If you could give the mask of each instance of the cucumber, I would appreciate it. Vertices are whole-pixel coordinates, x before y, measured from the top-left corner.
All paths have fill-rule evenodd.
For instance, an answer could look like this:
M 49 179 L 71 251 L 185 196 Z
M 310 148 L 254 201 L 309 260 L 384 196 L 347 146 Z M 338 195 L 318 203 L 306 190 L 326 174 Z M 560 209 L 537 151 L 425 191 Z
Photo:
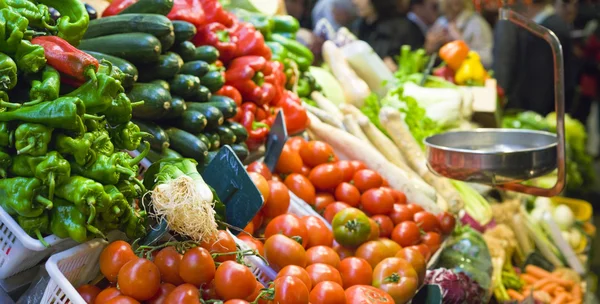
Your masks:
M 161 127 L 156 124 L 152 122 L 136 120 L 131 120 L 139 127 L 141 132 L 147 132 L 153 136 L 145 139 L 150 143 L 152 149 L 161 152 L 166 150 L 169 146 L 169 138 L 165 131 Z
M 245 127 L 243 127 L 240 123 L 229 121 L 225 121 L 223 125 L 224 126 L 230 129 L 236 136 L 236 144 L 243 143 L 248 139 L 248 133 Z
M 157 38 L 150 34 L 144 33 L 125 33 L 121 34 L 116 34 L 88 39 L 83 39 L 77 48 L 86 51 L 94 51 L 118 57 L 136 64 L 145 64 L 157 62 L 161 53 L 161 44 Z
M 238 158 L 243 162 L 249 155 L 249 150 L 246 144 L 245 143 L 242 143 L 238 144 L 230 145 L 230 146 Z
M 179 118 L 184 112 L 187 108 L 186 103 L 185 105 L 185 100 L 179 97 L 173 96 L 171 101 L 171 105 L 168 111 L 163 118 L 166 119 L 170 119 Z
M 174 121 L 174 125 L 183 130 L 193 133 L 197 133 L 202 132 L 205 128 L 207 124 L 207 120 L 206 116 L 202 113 L 198 111 L 191 110 L 187 110 L 182 113 L 181 117 Z
M 170 86 L 168 82 L 164 80 L 160 79 L 158 79 L 150 82 L 150 83 L 155 84 L 160 86 L 166 90 L 170 90 Z
M 196 48 L 195 49 L 194 57 L 195 59 L 193 60 L 201 60 L 211 64 L 217 61 L 219 57 L 219 52 L 215 47 L 206 45 L 208 46 L 200 46 Z
M 152 120 L 163 118 L 171 106 L 172 97 L 170 93 L 162 87 L 158 85 L 149 83 L 136 83 L 127 94 L 131 101 L 132 102 L 144 101 L 144 104 L 133 107 L 133 117 Z
M 177 44 L 173 47 L 173 51 L 179 54 L 185 62 L 196 60 L 195 57 L 196 46 L 191 42 L 189 41 L 184 41 L 184 42 Z
M 211 143 L 208 137 L 202 133 L 200 133 L 195 136 L 197 137 L 206 144 L 210 151 L 211 147 Z
M 193 97 L 200 86 L 200 80 L 197 76 L 182 74 L 177 74 L 170 82 L 171 92 L 184 98 L 188 98 Z
M 181 154 L 174 150 L 167 148 L 165 148 L 161 156 L 164 158 L 183 158 Z
M 147 33 L 159 37 L 165 36 L 174 31 L 174 26 L 168 18 L 162 15 L 154 14 L 130 14 L 126 15 L 118 15 L 106 17 L 90 21 L 88 28 L 83 38 L 87 39 L 121 33 L 132 33 L 136 32 Z
M 162 50 L 165 51 L 171 49 L 175 42 L 176 38 L 174 33 L 173 31 L 163 36 L 156 36 L 159 41 L 161 42 Z
M 235 135 L 230 129 L 226 127 L 221 125 L 216 128 L 216 131 L 220 138 L 220 141 L 222 145 L 234 145 L 237 139 Z
M 209 151 L 207 156 L 204 160 L 203 164 L 200 164 L 204 167 L 205 167 L 218 155 L 218 151 Z
M 119 15 L 140 13 L 145 14 L 158 14 L 166 16 L 170 12 L 173 7 L 174 0 L 141 0 L 126 8 L 118 14 L 121 14 Z
M 197 90 L 195 95 L 193 98 L 194 101 L 199 102 L 208 102 L 212 95 L 212 94 L 209 89 L 202 85 L 201 85 L 198 90 Z
M 176 128 L 172 127 L 168 129 L 167 128 L 166 132 L 170 139 L 171 146 L 170 147 L 174 150 L 180 153 L 183 157 L 187 157 L 192 158 L 201 163 L 208 154 L 208 148 L 202 141 L 192 134 Z
M 202 133 L 209 139 L 209 140 L 211 144 L 211 149 L 209 150 L 214 151 L 219 150 L 221 144 L 219 135 L 215 132 L 206 132 L 206 131 Z
M 102 53 L 90 51 L 85 51 L 90 55 L 97 59 L 97 60 L 102 61 L 103 59 L 108 61 L 112 64 L 120 69 L 124 73 L 124 77 L 121 84 L 124 88 L 128 88 L 132 86 L 138 79 L 138 74 L 139 76 L 138 70 L 136 66 L 126 60 L 113 56 Z
M 225 119 L 233 118 L 237 113 L 237 106 L 234 100 L 226 96 L 213 95 L 206 104 L 212 105 L 218 108 L 222 113 Z
M 156 63 L 145 65 L 139 65 L 138 67 L 140 72 L 139 80 L 143 82 L 151 81 L 157 79 L 169 79 L 174 77 L 180 70 L 183 65 L 183 61 L 179 55 L 173 52 L 168 52 L 160 56 L 159 59 Z
M 224 74 L 220 71 L 210 71 L 200 78 L 202 85 L 206 87 L 213 93 L 221 89 L 225 82 Z
M 185 63 L 181 68 L 181 73 L 184 74 L 195 75 L 193 76 L 201 77 L 208 73 L 210 70 L 210 65 L 204 61 L 198 60 L 194 60 L 196 61 L 190 61 Z
M 154 163 L 162 159 L 163 158 L 160 152 L 158 152 L 152 149 L 150 149 L 146 157 L 151 163 Z M 138 152 L 142 152 L 144 150 L 141 147 L 137 149 Z
M 184 41 L 188 41 L 193 38 L 196 34 L 197 30 L 195 26 L 191 23 L 185 21 L 175 20 L 176 21 L 172 21 L 173 26 L 175 35 L 175 44 L 180 43 Z
M 217 107 L 203 103 L 188 102 L 186 103 L 188 110 L 198 111 L 203 114 L 207 119 L 207 128 L 211 129 L 215 129 L 219 126 L 223 124 L 224 120 L 223 115 Z

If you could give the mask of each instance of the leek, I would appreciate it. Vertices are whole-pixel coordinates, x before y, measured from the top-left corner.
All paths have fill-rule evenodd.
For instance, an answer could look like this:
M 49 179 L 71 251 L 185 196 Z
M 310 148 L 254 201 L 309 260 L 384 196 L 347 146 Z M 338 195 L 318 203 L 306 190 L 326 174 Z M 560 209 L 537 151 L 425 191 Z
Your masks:
M 484 226 L 489 223 L 492 219 L 493 214 L 492 209 L 487 200 L 478 192 L 467 184 L 459 181 L 451 180 L 453 185 L 459 193 L 461 197 L 464 202 L 464 208 L 467 213 L 481 225 Z

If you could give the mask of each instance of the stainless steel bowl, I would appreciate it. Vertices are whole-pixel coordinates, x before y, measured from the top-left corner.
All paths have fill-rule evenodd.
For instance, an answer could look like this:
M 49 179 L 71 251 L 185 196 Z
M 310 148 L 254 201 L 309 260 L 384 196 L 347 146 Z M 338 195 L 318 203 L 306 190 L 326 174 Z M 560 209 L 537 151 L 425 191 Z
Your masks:
M 425 140 L 428 167 L 437 174 L 446 177 L 457 180 L 494 185 L 499 185 L 518 182 L 548 174 L 557 168 L 557 138 L 555 134 L 539 131 L 511 129 L 479 129 L 472 131 L 461 131 L 449 132 L 432 136 Z

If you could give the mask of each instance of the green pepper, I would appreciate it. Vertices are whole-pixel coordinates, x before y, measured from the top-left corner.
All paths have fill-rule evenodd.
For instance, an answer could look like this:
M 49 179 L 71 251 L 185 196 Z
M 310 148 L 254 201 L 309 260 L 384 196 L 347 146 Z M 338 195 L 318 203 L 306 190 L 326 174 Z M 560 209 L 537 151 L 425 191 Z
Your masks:
M 17 66 L 13 59 L 4 53 L 0 53 L 0 89 L 5 90 L 11 90 L 16 86 L 17 82 Z
M 299 31 L 300 25 L 298 20 L 292 16 L 286 15 L 275 15 L 271 17 L 273 24 L 273 32 L 279 34 L 285 33 L 294 34 Z
M 279 34 L 273 34 L 271 37 L 271 41 L 276 42 L 280 44 L 287 49 L 289 58 L 297 62 L 298 66 L 301 71 L 306 71 L 310 66 L 314 60 L 314 56 L 310 50 L 306 47 L 300 43 L 294 40 L 285 37 Z
M 74 175 L 58 187 L 57 186 L 55 195 L 72 203 L 84 213 L 89 215 L 87 223 L 90 224 L 94 221 L 96 213 L 96 204 L 103 205 L 108 203 L 109 197 L 104 191 L 102 184 L 84 177 Z
M 10 155 L 7 151 L 0 147 L 0 178 L 6 178 L 7 176 L 7 172 L 10 167 L 12 163 L 12 159 Z
M 93 142 L 95 138 L 95 135 L 91 133 L 86 133 L 81 137 L 77 138 L 73 138 L 68 136 L 64 134 L 57 134 L 55 142 L 55 147 L 58 152 L 65 155 L 72 155 L 76 163 L 82 166 L 95 162 L 96 158 L 96 152 L 91 148 Z
M 127 150 L 131 151 L 136 149 L 140 144 L 143 137 L 147 136 L 151 136 L 151 134 L 145 132 L 141 132 L 138 125 L 130 121 L 130 122 L 109 129 L 110 136 L 112 141 L 117 149 L 123 150 Z
M 45 156 L 17 155 L 13 156 L 11 165 L 9 168 L 9 173 L 11 176 L 30 177 L 34 177 L 35 175 L 36 168 L 41 162 L 45 160 Z
M 57 21 L 58 36 L 67 41 L 72 45 L 77 46 L 85 33 L 89 24 L 89 16 L 84 3 L 79 0 L 38 0 L 38 2 L 47 6 L 55 8 L 59 12 L 61 16 Z
M 120 180 L 117 184 L 116 186 L 118 189 L 124 196 L 129 202 L 131 202 L 135 199 L 140 197 L 142 193 L 146 191 L 142 184 L 138 184 L 133 182 L 129 180 Z
M 28 154 L 34 156 L 39 156 L 47 154 L 48 146 L 52 137 L 53 128 L 41 124 L 29 123 L 23 123 L 16 128 L 15 135 L 15 147 L 17 150 L 17 154 Z
M 95 79 L 91 78 L 78 88 L 64 96 L 78 97 L 82 100 L 86 108 L 86 113 L 90 113 L 95 114 L 107 110 L 111 105 L 112 100 L 117 97 L 118 94 L 123 92 L 123 88 L 120 83 L 112 77 L 106 74 L 97 74 Z
M 60 90 L 60 75 L 58 71 L 49 65 L 44 68 L 42 75 L 41 81 L 37 80 L 32 81 L 32 85 L 29 94 L 31 101 L 23 104 L 28 106 L 37 104 L 44 101 L 53 100 L 58 98 Z
M 297 95 L 300 97 L 309 97 L 311 92 L 311 88 L 309 83 L 307 79 L 303 78 L 301 78 L 298 80 L 297 89 Z
M 41 4 L 37 5 L 31 1 L 25 0 L 4 0 L 5 3 L 16 12 L 25 17 L 28 21 L 30 26 L 52 30 L 56 30 L 56 26 L 53 26 L 47 23 L 51 20 L 48 7 Z
M 102 112 L 109 124 L 114 125 L 119 125 L 124 124 L 130 121 L 132 117 L 132 108 L 135 106 L 144 104 L 144 101 L 140 101 L 132 103 L 125 93 L 120 93 L 117 97 L 113 99 L 110 105 L 106 111 Z
M 14 132 L 10 130 L 10 127 L 8 122 L 0 122 L 0 147 L 12 147 L 14 142 Z
M 100 63 L 97 73 L 105 74 L 121 82 L 122 82 L 125 77 L 125 73 L 122 72 L 118 67 L 114 66 L 113 65 L 110 61 L 103 59 Z
M 50 234 L 50 223 L 48 214 L 45 210 L 42 214 L 36 217 L 31 217 L 17 216 L 17 222 L 19 225 L 28 235 L 36 237 L 45 247 L 49 247 L 49 245 L 43 238 L 42 234 Z
M 109 156 L 99 154 L 96 160 L 93 164 L 86 168 L 75 163 L 72 165 L 73 173 L 81 175 L 99 182 L 106 185 L 114 185 L 121 179 L 121 175 L 124 175 L 130 178 L 135 176 L 135 171 L 121 164 L 121 156 L 118 154 L 124 152 L 118 152 Z
M 86 222 L 84 213 L 77 208 L 76 206 L 65 200 L 56 198 L 55 202 L 55 206 L 50 213 L 50 229 L 53 234 L 61 238 L 70 238 L 80 243 L 86 242 L 88 238 L 87 230 L 94 234 L 104 237 L 104 236 L 96 227 L 92 226 Z
M 114 146 L 110 139 L 109 132 L 105 129 L 99 129 L 91 132 L 94 136 L 92 143 L 92 150 L 100 154 L 109 156 L 113 154 L 114 150 Z
M 272 53 L 272 60 L 274 61 L 283 62 L 284 59 L 288 58 L 288 53 L 287 49 L 277 42 L 267 41 L 266 43 L 267 45 L 270 49 Z
M 16 63 L 18 70 L 27 73 L 37 73 L 41 68 L 45 66 L 47 61 L 45 55 L 43 47 L 39 45 L 35 45 L 26 40 L 22 40 L 17 48 L 15 56 Z M 51 99 L 55 99 L 59 96 L 57 96 Z
M 129 204 L 127 200 L 123 194 L 119 190 L 116 186 L 112 185 L 105 185 L 104 188 L 105 191 L 110 198 L 111 206 L 105 210 L 98 210 L 102 213 L 111 212 L 114 218 L 121 216 L 126 209 Z
M 69 179 L 71 170 L 69 162 L 64 159 L 57 151 L 52 151 L 47 154 L 45 159 L 40 163 L 36 166 L 35 173 L 35 177 L 43 181 L 44 185 L 48 187 L 49 194 L 48 196 L 51 201 L 53 198 L 56 185 L 60 185 L 65 182 Z
M 1 203 L 6 212 L 12 215 L 19 215 L 27 217 L 36 217 L 42 214 L 45 209 L 52 209 L 54 203 L 40 194 L 45 190 L 40 180 L 36 178 L 22 177 L 13 177 L 15 178 L 0 179 L 0 197 L 2 198 Z
M 28 32 L 27 29 L 29 21 L 11 8 L 0 9 L 0 22 L 1 26 L 0 35 L 0 52 L 8 54 L 15 54 L 21 41 Z
M 120 226 L 120 230 L 125 232 L 128 238 L 132 239 L 136 239 L 142 237 L 146 234 L 146 211 L 137 211 L 132 207 L 128 205 L 123 216 L 122 216 L 120 220 L 121 224 Z
M 90 132 L 102 130 L 106 128 L 106 121 L 104 120 L 87 120 L 83 123 L 85 123 L 85 127 L 88 132 Z

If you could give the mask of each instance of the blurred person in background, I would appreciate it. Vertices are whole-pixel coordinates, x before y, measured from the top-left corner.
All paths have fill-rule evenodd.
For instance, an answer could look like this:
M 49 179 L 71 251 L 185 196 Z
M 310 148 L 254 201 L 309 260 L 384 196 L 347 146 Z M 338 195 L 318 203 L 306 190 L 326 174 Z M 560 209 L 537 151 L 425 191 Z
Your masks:
M 311 13 L 316 2 L 316 0 L 285 0 L 285 5 L 288 15 L 292 16 L 298 20 L 302 28 L 312 29 L 312 20 Z
M 334 30 L 337 31 L 341 27 L 350 27 L 350 24 L 356 20 L 356 9 L 351 0 L 318 0 L 312 12 L 312 22 L 313 20 L 312 28 L 315 28 L 319 20 L 323 19 L 327 20 Z
M 409 10 L 407 17 L 411 25 L 410 29 L 411 33 L 414 37 L 414 45 L 410 46 L 414 49 L 423 47 L 425 43 L 425 38 L 429 29 L 435 22 L 439 16 L 438 7 L 438 0 L 411 0 L 409 6 Z

